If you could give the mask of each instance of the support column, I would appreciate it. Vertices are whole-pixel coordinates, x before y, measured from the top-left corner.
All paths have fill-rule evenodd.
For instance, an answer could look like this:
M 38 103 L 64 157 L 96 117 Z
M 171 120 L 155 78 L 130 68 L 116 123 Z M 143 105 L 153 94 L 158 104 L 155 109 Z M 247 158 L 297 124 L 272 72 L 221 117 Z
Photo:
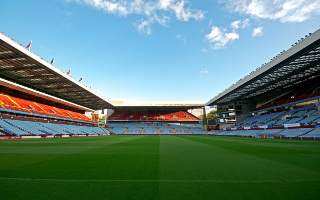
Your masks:
M 208 122 L 206 114 L 206 110 L 204 105 L 203 110 L 203 120 L 202 118 L 203 122 L 203 126 L 204 130 L 209 130 L 207 128 Z

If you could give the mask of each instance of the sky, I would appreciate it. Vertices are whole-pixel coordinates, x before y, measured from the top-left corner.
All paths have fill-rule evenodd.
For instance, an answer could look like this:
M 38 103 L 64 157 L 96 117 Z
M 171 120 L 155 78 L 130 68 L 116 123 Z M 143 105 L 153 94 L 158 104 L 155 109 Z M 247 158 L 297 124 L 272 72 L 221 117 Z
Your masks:
M 320 28 L 320 0 L 50 0 L 46 1 L 40 0 L 0 0 L 0 31 L 24 45 L 32 40 L 32 51 L 38 55 L 49 61 L 55 57 L 55 66 L 65 72 L 71 69 L 72 75 L 75 79 L 83 78 L 83 83 L 111 100 L 140 101 L 189 101 L 206 102 L 238 80 L 272 58 L 281 51 L 288 49 L 291 45 L 307 34 L 315 31 Z

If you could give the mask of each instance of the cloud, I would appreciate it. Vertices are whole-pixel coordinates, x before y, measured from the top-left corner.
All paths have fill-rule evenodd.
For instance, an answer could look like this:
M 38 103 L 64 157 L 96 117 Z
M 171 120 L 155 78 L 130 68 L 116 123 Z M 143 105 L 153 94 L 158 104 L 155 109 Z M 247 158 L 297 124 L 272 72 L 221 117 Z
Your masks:
M 240 20 L 233 21 L 231 24 L 232 29 L 234 30 L 243 29 L 249 26 L 249 24 L 250 20 L 248 19 L 246 19 L 242 21 Z
M 84 2 L 93 7 L 95 7 L 109 13 L 123 15 L 127 15 L 130 11 L 129 12 L 129 8 L 126 4 L 115 1 L 94 0 L 93 0 L 84 0 Z
M 159 0 L 158 8 L 164 10 L 173 12 L 178 20 L 183 21 L 188 21 L 192 19 L 196 20 L 200 20 L 204 18 L 204 12 L 200 10 L 194 10 L 186 7 L 186 4 L 184 0 Z
M 182 21 L 189 21 L 190 19 L 199 20 L 203 19 L 204 17 L 204 13 L 202 11 L 198 10 L 194 10 L 186 9 L 185 6 L 185 2 L 183 1 L 179 1 L 169 7 L 171 8 L 171 10 L 175 12 L 176 18 Z
M 138 31 L 147 35 L 150 35 L 151 33 L 151 26 L 153 23 L 152 21 L 148 20 L 142 20 L 134 25 L 136 26 L 136 27 Z
M 210 33 L 209 33 L 205 36 L 208 41 L 216 48 L 220 48 L 224 47 L 229 43 L 240 38 L 239 34 L 235 32 L 226 32 L 222 30 L 218 27 L 216 26 L 212 26 Z
M 170 20 L 171 15 L 175 16 L 176 20 L 180 21 L 187 22 L 191 20 L 200 20 L 204 18 L 204 13 L 202 10 L 190 8 L 189 4 L 184 0 L 65 0 L 68 2 L 74 2 L 87 5 L 110 14 L 121 16 L 135 15 L 143 18 L 134 23 L 136 28 L 140 31 L 147 34 L 151 34 L 151 26 L 154 24 L 166 25 Z
M 255 37 L 259 37 L 263 35 L 263 27 L 257 27 L 253 29 L 252 36 Z
M 167 8 L 172 4 L 172 0 L 159 0 L 160 7 L 163 8 Z
M 152 33 L 152 25 L 156 23 L 161 25 L 166 26 L 167 22 L 168 22 L 169 18 L 165 16 L 160 17 L 158 16 L 154 16 L 138 21 L 135 23 L 134 24 L 136 28 L 139 32 L 144 34 L 149 35 Z
M 277 20 L 284 23 L 287 22 L 302 22 L 320 13 L 320 0 L 225 0 L 227 6 L 230 10 L 257 18 L 262 19 Z

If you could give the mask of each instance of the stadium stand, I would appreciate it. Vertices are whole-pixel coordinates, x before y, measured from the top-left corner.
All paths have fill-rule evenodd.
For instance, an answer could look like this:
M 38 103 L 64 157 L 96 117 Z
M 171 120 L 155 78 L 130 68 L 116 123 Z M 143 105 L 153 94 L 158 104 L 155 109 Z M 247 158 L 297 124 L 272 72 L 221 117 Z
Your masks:
M 232 130 L 216 131 L 212 131 L 209 133 L 213 135 L 226 136 L 237 136 L 244 137 L 265 138 L 288 138 L 309 139 L 320 139 L 320 128 L 290 128 L 286 129 L 275 129 L 255 130 Z
M 127 105 L 115 106 L 114 111 L 108 119 L 109 125 L 109 129 L 111 133 L 118 134 L 132 134 L 136 135 L 143 134 L 152 135 L 167 134 L 203 134 L 207 132 L 202 129 L 204 128 L 200 124 L 200 119 L 195 116 L 187 111 L 190 109 L 195 109 L 203 107 L 203 105 L 192 104 L 194 105 L 178 104 L 145 104 L 143 105 Z
M 44 136 L 53 135 L 94 135 L 94 134 L 98 135 L 109 134 L 110 132 L 105 128 L 93 126 L 76 125 L 56 123 L 43 122 L 29 121 L 10 119 L 0 119 L 0 125 L 2 132 L 12 136 L 23 136 L 40 135 Z
M 318 86 L 311 85 L 307 87 L 302 89 L 298 89 L 297 91 L 293 91 L 284 95 L 279 96 L 281 97 L 276 98 L 269 102 L 265 104 L 260 106 L 259 109 L 275 108 L 278 107 L 284 106 L 288 106 L 295 103 L 304 101 L 311 100 L 319 98 L 320 94 L 320 87 Z
M 54 66 L 28 50 L 2 33 L 0 33 L 0 137 L 19 137 L 36 136 L 40 137 L 59 136 L 84 136 L 107 135 L 110 133 L 105 126 L 98 127 L 98 122 L 84 113 L 93 113 L 95 110 L 102 109 L 112 108 L 112 104 L 75 80 L 69 75 L 60 71 Z
M 94 122 L 83 114 L 70 110 L 64 109 L 27 100 L 17 98 L 2 94 L 0 99 L 2 103 L 0 110 L 0 117 L 1 115 L 0 124 L 1 130 L 5 135 L 16 136 L 39 135 L 60 135 L 64 134 L 71 135 L 81 135 L 104 134 L 109 134 L 109 131 L 105 128 L 97 127 Z M 48 110 L 39 110 L 40 106 L 42 106 Z M 39 106 L 38 109 L 32 109 L 32 106 Z M 52 112 L 48 111 L 50 108 Z
M 109 123 L 109 129 L 111 133 L 116 134 L 129 134 L 138 135 L 142 134 L 147 135 L 171 134 L 182 134 L 186 135 L 193 134 L 207 134 L 207 133 L 200 124 L 181 124 L 177 123 L 157 122 L 132 122 L 118 123 L 113 122 Z
M 257 128 L 261 126 L 266 126 L 267 128 L 278 127 L 283 127 L 287 124 L 310 125 L 314 125 L 320 122 L 320 110 L 319 112 L 317 106 L 313 105 L 311 106 L 306 106 L 302 107 L 294 108 L 290 110 L 276 112 L 266 113 L 256 115 L 246 118 L 241 122 L 239 123 L 237 127 L 240 128 L 248 127 L 253 128 Z
M 174 112 L 166 111 L 143 111 L 118 111 L 114 113 L 109 117 L 110 122 L 111 121 L 130 121 L 128 120 L 137 121 L 181 121 L 186 122 L 191 121 L 191 122 L 195 121 L 199 121 L 199 119 L 190 113 L 185 111 L 178 111 Z
M 316 128 L 306 134 L 301 137 L 305 138 L 315 138 L 313 139 L 318 138 L 320 138 L 320 128 Z
M 77 112 L 76 112 L 55 106 L 48 105 L 34 101 L 29 100 L 20 98 L 19 97 L 15 97 L 9 94 L 2 92 L 0 92 L 0 106 L 3 110 L 7 110 L 18 111 L 43 115 L 50 116 L 60 117 L 62 118 L 78 120 L 83 121 L 90 121 L 92 120 L 85 115 Z M 14 91 L 15 94 L 18 91 Z
M 282 52 L 267 63 L 258 68 L 209 101 L 206 105 L 211 106 L 215 105 L 220 113 L 226 112 L 229 110 L 234 110 L 236 117 L 236 121 L 228 124 L 222 119 L 218 119 L 218 124 L 221 130 L 219 131 L 211 131 L 209 134 L 229 136 L 258 137 L 270 138 L 269 137 L 309 139 L 319 139 L 320 107 L 320 29 L 295 43 L 289 50 Z

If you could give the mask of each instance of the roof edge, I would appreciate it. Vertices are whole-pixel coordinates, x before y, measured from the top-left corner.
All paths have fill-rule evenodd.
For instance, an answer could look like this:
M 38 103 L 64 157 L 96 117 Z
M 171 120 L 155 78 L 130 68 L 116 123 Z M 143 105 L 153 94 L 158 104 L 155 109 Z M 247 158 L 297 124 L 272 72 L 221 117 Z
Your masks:
M 209 106 L 213 104 L 220 99 L 229 94 L 240 87 L 241 86 L 257 77 L 258 76 L 262 74 L 289 58 L 320 39 L 320 28 L 313 33 L 305 38 L 301 40 L 300 40 L 287 50 L 277 55 L 273 58 L 267 63 L 262 65 L 255 70 L 250 73 L 242 78 L 222 92 L 217 95 L 213 98 L 208 101 L 205 105 Z
M 19 51 L 33 59 L 59 75 L 65 78 L 78 86 L 83 89 L 89 92 L 94 95 L 103 100 L 108 104 L 112 106 L 114 106 L 113 105 L 110 100 L 107 99 L 98 94 L 91 89 L 77 81 L 63 72 L 55 66 L 34 53 L 28 50 L 20 44 L 13 39 L 9 37 L 2 32 L 0 32 L 0 40 L 2 40 L 8 44 L 15 48 Z
M 0 78 L 0 85 L 7 87 L 11 89 L 19 91 L 24 93 L 42 98 L 47 100 L 56 102 L 70 107 L 82 110 L 87 111 L 93 112 L 95 110 L 76 104 L 53 96 L 27 87 L 4 79 L 2 78 Z

